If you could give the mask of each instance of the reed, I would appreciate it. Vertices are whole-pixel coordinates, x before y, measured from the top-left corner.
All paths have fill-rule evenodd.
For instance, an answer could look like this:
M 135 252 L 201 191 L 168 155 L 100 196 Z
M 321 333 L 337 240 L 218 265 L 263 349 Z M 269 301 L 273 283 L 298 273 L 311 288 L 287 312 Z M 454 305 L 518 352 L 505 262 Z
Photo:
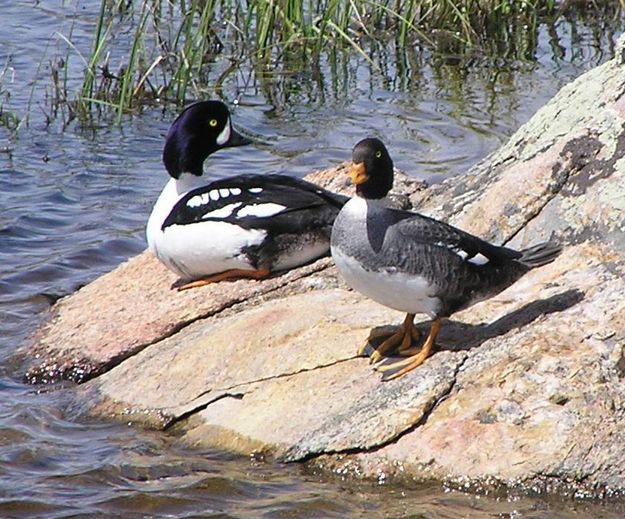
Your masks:
M 0 128 L 5 128 L 10 131 L 14 131 L 19 127 L 20 119 L 9 107 L 10 93 L 10 85 L 13 81 L 14 70 L 10 57 L 0 69 Z
M 504 55 L 522 59 L 531 54 L 536 44 L 537 27 L 541 22 L 553 23 L 575 2 L 550 0 L 185 0 L 143 0 L 139 2 L 123 2 L 119 0 L 102 0 L 91 53 L 80 93 L 75 98 L 73 111 L 85 118 L 96 106 L 113 110 L 119 121 L 123 114 L 149 103 L 168 101 L 179 104 L 207 93 L 210 83 L 216 91 L 236 72 L 238 64 L 245 63 L 261 78 L 277 71 L 290 72 L 317 67 L 321 58 L 344 53 L 357 52 L 376 67 L 371 50 L 377 43 L 391 42 L 401 48 L 425 48 L 443 55 L 475 54 L 477 49 L 485 55 Z M 228 56 L 230 63 L 220 70 L 212 64 L 219 53 Z M 129 35 L 128 40 L 120 40 L 119 34 Z M 114 61 L 118 72 L 110 72 Z

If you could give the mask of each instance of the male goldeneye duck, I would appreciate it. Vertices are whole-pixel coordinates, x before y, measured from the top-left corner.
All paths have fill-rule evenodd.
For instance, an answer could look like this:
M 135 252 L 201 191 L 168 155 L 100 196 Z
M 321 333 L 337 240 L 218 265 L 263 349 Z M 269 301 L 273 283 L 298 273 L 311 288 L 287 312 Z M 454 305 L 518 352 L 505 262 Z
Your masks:
M 240 135 L 232 126 L 228 108 L 220 101 L 200 101 L 185 108 L 173 123 L 168 133 L 162 159 L 171 178 L 159 197 L 148 220 L 146 232 L 149 247 L 164 265 L 180 276 L 177 287 L 185 289 L 227 279 L 244 278 L 262 279 L 277 271 L 291 269 L 328 254 L 332 222 L 348 198 L 330 192 L 308 182 L 283 175 L 244 174 L 208 183 L 202 177 L 204 163 L 208 156 L 220 149 L 251 144 L 250 140 Z
M 366 138 L 353 148 L 350 176 L 358 194 L 343 207 L 334 223 L 331 239 L 331 253 L 340 273 L 351 287 L 379 303 L 407 314 L 399 331 L 393 334 L 371 335 L 360 349 L 359 354 L 364 352 L 371 339 L 384 338 L 371 357 L 372 362 L 379 361 L 386 352 L 398 348 L 399 353 L 408 357 L 397 362 L 388 361 L 377 369 L 384 373 L 384 381 L 399 377 L 421 365 L 431 353 L 443 318 L 502 291 L 530 270 L 554 261 L 562 249 L 557 243 L 547 242 L 520 251 L 494 245 L 447 224 L 417 213 L 387 207 L 385 198 L 393 183 L 393 162 L 384 144 L 376 138 Z M 419 351 L 415 354 L 411 344 L 419 337 L 412 323 L 416 313 L 426 313 L 432 320 L 429 334 Z

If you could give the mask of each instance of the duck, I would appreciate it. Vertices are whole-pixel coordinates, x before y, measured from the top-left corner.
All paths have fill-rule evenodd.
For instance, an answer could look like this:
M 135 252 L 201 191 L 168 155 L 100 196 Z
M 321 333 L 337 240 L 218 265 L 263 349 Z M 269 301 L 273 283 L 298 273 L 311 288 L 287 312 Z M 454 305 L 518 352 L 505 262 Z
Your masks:
M 335 220 L 331 236 L 331 254 L 339 272 L 350 287 L 384 306 L 406 313 L 403 323 L 395 333 L 372 332 L 358 351 L 359 355 L 372 350 L 371 358 L 385 381 L 403 376 L 423 364 L 432 353 L 443 319 L 482 300 L 489 298 L 507 288 L 529 271 L 554 261 L 563 248 L 552 240 L 521 250 L 495 245 L 446 223 L 418 213 L 389 207 L 387 196 L 393 184 L 393 162 L 383 142 L 370 136 L 355 144 L 348 172 L 357 194 L 343 206 Z M 416 314 L 426 314 L 431 320 L 430 331 L 419 349 L 416 345 L 420 338 L 413 324 Z M 384 356 L 389 352 L 396 352 L 404 358 L 397 360 Z
M 158 198 L 147 221 L 146 232 L 148 247 L 162 263 L 179 277 L 172 287 L 183 290 L 221 281 L 245 278 L 261 279 L 305 264 L 329 254 L 331 227 L 336 216 L 348 198 L 301 179 L 285 175 L 248 172 L 211 181 L 204 176 L 204 163 L 208 157 L 222 149 L 249 145 L 253 142 L 233 128 L 229 108 L 219 100 L 197 101 L 184 108 L 171 125 L 166 138 L 162 159 L 170 178 Z

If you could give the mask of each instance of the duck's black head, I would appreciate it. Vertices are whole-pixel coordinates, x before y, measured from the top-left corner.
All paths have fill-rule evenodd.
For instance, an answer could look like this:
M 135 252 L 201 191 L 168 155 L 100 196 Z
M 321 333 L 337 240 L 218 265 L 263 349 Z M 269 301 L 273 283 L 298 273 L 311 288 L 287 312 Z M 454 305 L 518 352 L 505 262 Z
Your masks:
M 356 187 L 356 191 L 358 195 L 368 199 L 377 199 L 384 198 L 392 188 L 393 182 L 393 162 L 384 144 L 378 138 L 366 138 L 357 143 L 354 148 L 352 154 L 352 165 L 349 174 L 353 183 Z
M 203 164 L 206 158 L 211 154 L 222 148 L 246 145 L 252 142 L 235 131 L 230 120 L 230 113 L 226 105 L 219 101 L 200 101 L 187 106 L 179 115 L 171 126 L 167 136 L 163 154 L 163 161 L 168 172 L 173 178 L 179 178 L 182 173 L 190 173 L 197 176 L 201 176 L 203 172 Z

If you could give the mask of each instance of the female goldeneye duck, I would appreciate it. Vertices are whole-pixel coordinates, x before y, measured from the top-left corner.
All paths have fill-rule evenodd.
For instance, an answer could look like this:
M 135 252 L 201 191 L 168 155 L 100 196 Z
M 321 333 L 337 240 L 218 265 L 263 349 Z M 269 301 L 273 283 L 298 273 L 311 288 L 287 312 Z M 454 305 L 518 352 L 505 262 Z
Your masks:
M 148 220 L 146 232 L 149 247 L 161 262 L 181 278 L 175 285 L 181 290 L 228 279 L 247 278 L 262 279 L 278 271 L 291 269 L 328 254 L 332 222 L 348 198 L 327 191 L 311 183 L 282 175 L 240 175 L 208 183 L 202 177 L 204 163 L 208 156 L 220 149 L 251 144 L 250 140 L 240 135 L 232 126 L 228 108 L 220 101 L 204 101 L 194 103 L 183 110 L 171 126 L 167 136 L 162 159 L 171 178 L 159 197 Z
M 421 365 L 431 353 L 443 318 L 502 291 L 530 270 L 554 261 L 562 249 L 557 243 L 547 242 L 520 251 L 494 245 L 447 224 L 414 212 L 392 209 L 386 206 L 385 198 L 393 184 L 393 163 L 384 144 L 376 138 L 366 138 L 353 148 L 350 176 L 358 194 L 343 207 L 334 223 L 331 239 L 331 252 L 340 273 L 351 287 L 379 303 L 407 314 L 399 331 L 392 334 L 371 334 L 359 351 L 361 355 L 372 339 L 384 339 L 371 356 L 372 363 L 381 360 L 385 353 L 395 349 L 408 358 L 395 362 L 388 361 L 377 369 L 384 373 L 384 381 L 399 377 Z M 429 334 L 419 351 L 415 354 L 411 344 L 419 338 L 412 321 L 417 313 L 426 313 L 432 320 Z

